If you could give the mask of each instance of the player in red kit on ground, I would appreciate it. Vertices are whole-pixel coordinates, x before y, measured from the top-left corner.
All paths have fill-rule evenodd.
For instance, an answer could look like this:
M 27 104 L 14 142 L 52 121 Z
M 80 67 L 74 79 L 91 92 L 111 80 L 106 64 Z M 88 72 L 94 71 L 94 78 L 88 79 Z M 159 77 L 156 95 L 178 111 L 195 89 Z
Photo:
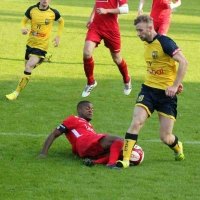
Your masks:
M 181 5 L 181 0 L 175 0 L 175 2 L 174 4 L 172 0 L 152 0 L 152 6 L 150 16 L 153 18 L 154 28 L 157 33 L 164 35 L 166 35 L 169 29 L 172 12 L 174 9 Z M 145 2 L 145 0 L 140 0 L 139 6 L 138 9 L 138 16 L 142 14 L 143 12 L 143 10 L 142 9 Z
M 113 60 L 117 65 L 119 70 L 123 77 L 124 87 L 124 94 L 129 95 L 132 88 L 131 83 L 131 79 L 128 72 L 127 64 L 121 56 L 120 52 L 121 44 L 121 39 L 118 22 L 118 14 L 124 14 L 128 13 L 129 9 L 127 2 L 127 0 L 96 0 L 94 7 L 86 26 L 87 26 L 88 30 L 86 37 L 85 42 L 83 53 L 83 58 L 84 68 L 85 74 L 87 78 L 87 84 L 82 94 L 82 97 L 85 97 L 89 96 L 92 89 L 97 86 L 97 82 L 94 77 L 93 73 L 94 69 L 94 61 L 92 55 L 94 48 L 98 46 L 103 39 L 104 45 L 109 49 Z
M 65 119 L 47 138 L 45 142 L 41 153 L 38 158 L 46 157 L 48 150 L 52 144 L 55 139 L 64 133 L 66 136 L 72 147 L 72 152 L 77 155 L 81 158 L 86 158 L 84 161 L 86 166 L 91 166 L 95 164 L 106 164 L 107 167 L 112 168 L 119 168 L 116 166 L 116 162 L 120 157 L 123 145 L 123 139 L 117 136 L 106 134 L 97 134 L 92 126 L 92 125 L 88 122 L 92 120 L 93 112 L 93 105 L 88 101 L 82 101 L 78 103 L 77 108 L 78 116 L 70 116 Z

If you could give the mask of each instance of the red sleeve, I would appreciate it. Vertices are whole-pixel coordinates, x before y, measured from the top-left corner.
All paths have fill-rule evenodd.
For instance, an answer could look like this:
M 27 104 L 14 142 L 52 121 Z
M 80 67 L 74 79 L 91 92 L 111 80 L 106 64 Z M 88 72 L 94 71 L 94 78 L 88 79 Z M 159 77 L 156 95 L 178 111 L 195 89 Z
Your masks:
M 75 128 L 77 123 L 75 122 L 77 122 L 77 118 L 75 116 L 71 116 L 67 118 L 61 123 L 66 127 L 67 127 L 68 130 L 71 130 Z

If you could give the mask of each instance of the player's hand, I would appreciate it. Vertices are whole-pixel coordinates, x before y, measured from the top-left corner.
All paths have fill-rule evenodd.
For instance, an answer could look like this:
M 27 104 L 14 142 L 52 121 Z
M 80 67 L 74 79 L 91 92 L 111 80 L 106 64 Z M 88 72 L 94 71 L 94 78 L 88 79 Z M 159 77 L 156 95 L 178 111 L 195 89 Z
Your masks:
M 99 15 L 102 14 L 107 14 L 107 10 L 103 8 L 97 8 L 97 10 L 96 10 Z
M 182 93 L 182 92 L 184 88 L 182 84 L 180 84 L 177 90 L 176 94 L 178 94 Z
M 87 24 L 86 22 L 86 27 L 89 28 L 89 27 L 92 22 L 92 20 L 88 20 Z
M 57 47 L 59 44 L 60 37 L 58 36 L 57 36 L 51 41 L 54 42 L 54 47 Z
M 28 34 L 29 30 L 26 28 L 22 29 L 21 30 L 22 34 L 24 35 Z
M 165 91 L 166 96 L 168 96 L 172 98 L 175 96 L 178 90 L 178 87 L 176 86 L 172 86 L 168 87 Z
M 46 158 L 46 155 L 41 153 L 42 154 L 40 154 L 35 158 Z
M 138 16 L 142 15 L 143 14 L 143 10 L 141 9 L 142 10 L 138 10 Z

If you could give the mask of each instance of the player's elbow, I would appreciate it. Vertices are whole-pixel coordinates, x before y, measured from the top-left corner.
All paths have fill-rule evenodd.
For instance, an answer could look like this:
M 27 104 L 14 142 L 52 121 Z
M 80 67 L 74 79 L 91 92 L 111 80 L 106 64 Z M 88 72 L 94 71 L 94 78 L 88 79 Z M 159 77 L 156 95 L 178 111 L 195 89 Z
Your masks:
M 188 62 L 186 58 L 184 61 L 184 63 L 187 69 L 188 66 Z
M 119 7 L 120 14 L 127 14 L 129 12 L 129 8 L 128 4 L 123 4 L 123 5 Z
M 187 59 L 182 59 L 180 63 L 179 62 L 180 66 L 184 66 L 183 67 L 186 71 L 188 67 L 188 63 Z

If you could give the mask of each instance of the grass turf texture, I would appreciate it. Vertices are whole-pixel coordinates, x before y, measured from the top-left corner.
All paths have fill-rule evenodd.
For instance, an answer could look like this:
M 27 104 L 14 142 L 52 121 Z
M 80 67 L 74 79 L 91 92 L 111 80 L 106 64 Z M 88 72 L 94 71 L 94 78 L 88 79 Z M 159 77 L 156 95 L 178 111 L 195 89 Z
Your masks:
M 86 31 L 85 25 L 89 17 L 94 0 L 80 1 L 76 0 L 69 2 L 62 0 L 51 1 L 51 6 L 59 10 L 65 20 L 65 28 L 58 48 L 54 48 L 51 43 L 48 51 L 53 54 L 52 62 L 43 64 L 34 70 L 30 82 L 15 101 L 7 101 L 4 96 L 15 89 L 23 73 L 24 67 L 23 60 L 27 36 L 22 35 L 20 29 L 20 22 L 26 9 L 37 1 L 7 0 L 1 0 L 0 5 L 1 48 L 0 55 L 1 67 L 0 80 L 0 140 L 1 160 L 0 171 L 1 176 L 0 183 L 0 199 L 6 200 L 11 199 L 42 199 L 122 199 L 126 200 L 133 199 L 199 199 L 200 171 L 199 167 L 200 163 L 199 157 L 200 149 L 199 101 L 200 81 L 198 58 L 200 53 L 199 23 L 200 19 L 198 10 L 199 0 L 188 2 L 183 0 L 181 6 L 173 15 L 171 26 L 168 35 L 174 39 L 182 50 L 189 62 L 189 67 L 184 82 L 185 91 L 179 96 L 178 117 L 173 131 L 183 143 L 186 160 L 182 162 L 175 162 L 172 151 L 158 140 L 158 122 L 156 113 L 148 120 L 140 133 L 138 143 L 143 149 L 146 157 L 141 165 L 124 170 L 118 171 L 108 169 L 103 166 L 96 166 L 89 168 L 83 165 L 80 159 L 71 154 L 70 146 L 64 136 L 57 139 L 52 146 L 46 159 L 36 159 L 48 134 L 67 116 L 76 113 L 76 103 L 82 100 L 81 95 L 86 83 L 82 62 L 82 52 Z M 122 78 L 103 43 L 94 51 L 95 67 L 95 75 L 98 85 L 87 99 L 93 103 L 95 111 L 92 123 L 98 133 L 104 132 L 118 135 L 123 137 L 130 124 L 135 100 L 145 76 L 145 63 L 143 59 L 143 44 L 137 37 L 133 22 L 137 12 L 138 2 L 129 1 L 130 11 L 128 15 L 121 15 L 119 19 L 122 38 L 122 55 L 129 67 L 129 71 L 132 78 L 133 88 L 131 96 L 124 96 Z M 143 6 L 146 14 L 150 9 L 150 1 Z M 52 40 L 55 36 L 57 31 L 57 22 L 53 27 Z

